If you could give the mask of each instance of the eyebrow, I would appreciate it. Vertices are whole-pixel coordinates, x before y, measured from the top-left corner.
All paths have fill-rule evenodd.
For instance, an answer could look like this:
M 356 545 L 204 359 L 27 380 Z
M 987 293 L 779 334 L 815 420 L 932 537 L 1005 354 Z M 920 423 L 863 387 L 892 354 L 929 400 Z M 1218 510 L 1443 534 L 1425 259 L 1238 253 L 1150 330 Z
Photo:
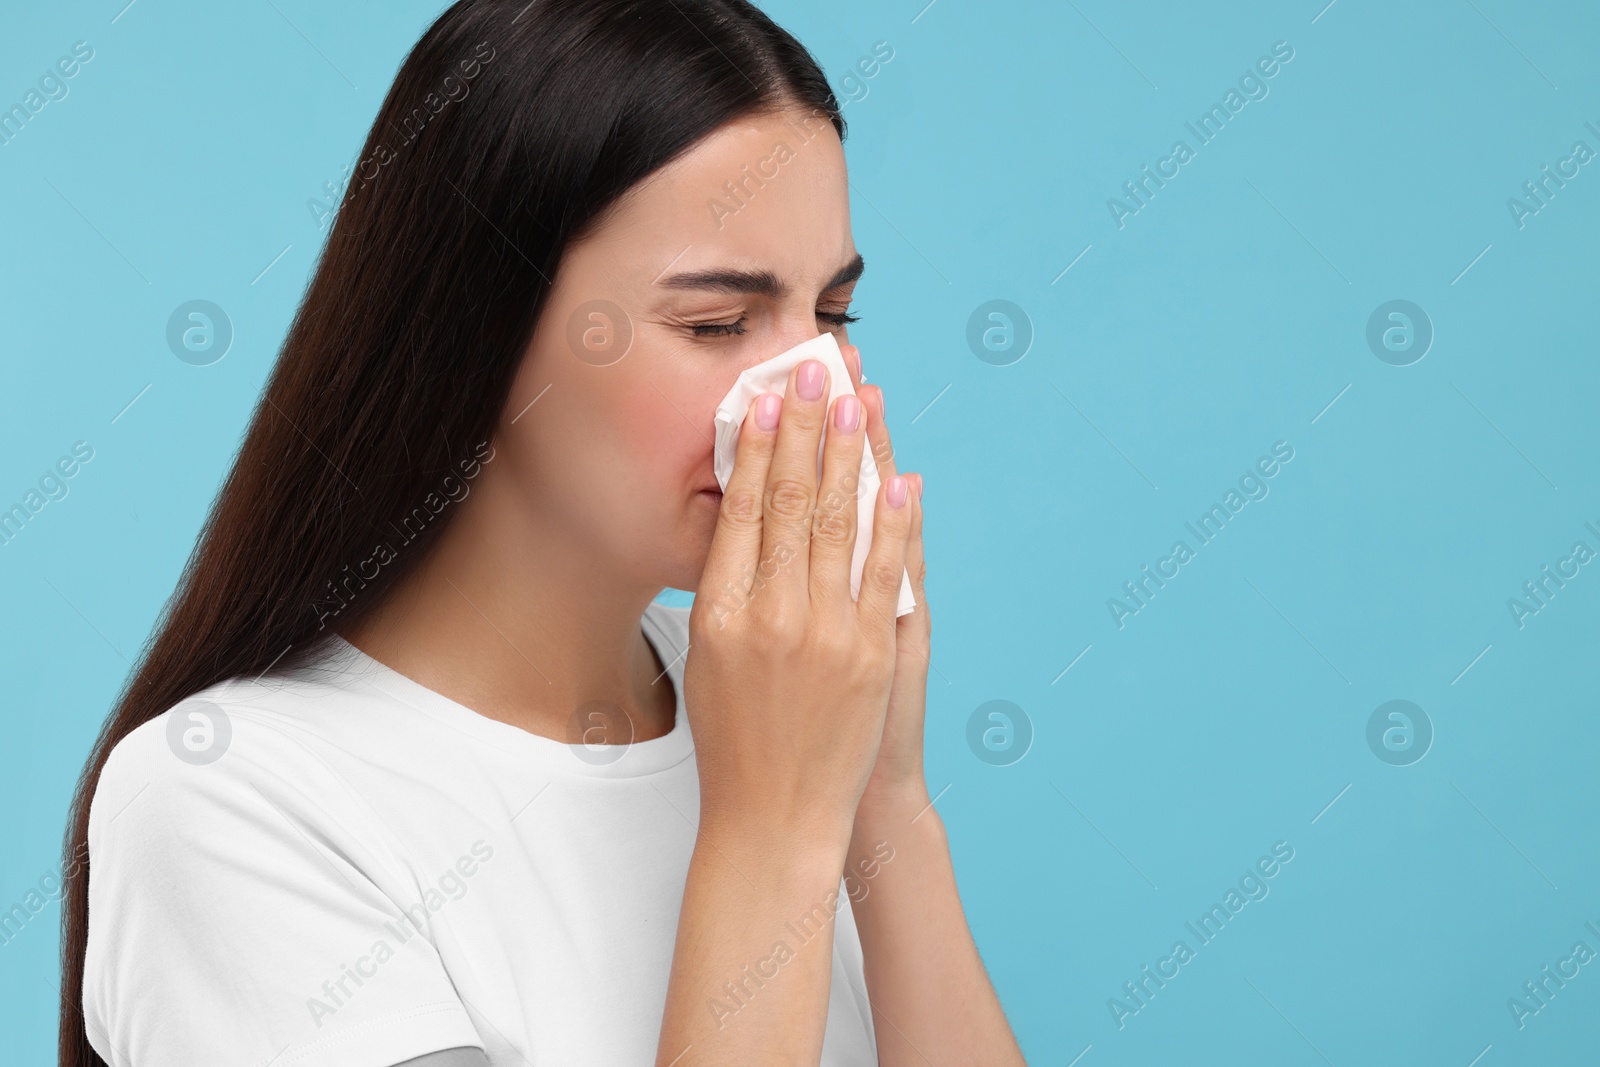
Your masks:
M 779 299 L 787 295 L 788 288 L 777 275 L 769 270 L 743 270 L 722 268 L 674 274 L 659 282 L 661 286 L 672 289 L 695 289 L 737 294 L 753 294 Z M 864 258 L 858 253 L 823 286 L 823 293 L 858 280 L 864 270 Z

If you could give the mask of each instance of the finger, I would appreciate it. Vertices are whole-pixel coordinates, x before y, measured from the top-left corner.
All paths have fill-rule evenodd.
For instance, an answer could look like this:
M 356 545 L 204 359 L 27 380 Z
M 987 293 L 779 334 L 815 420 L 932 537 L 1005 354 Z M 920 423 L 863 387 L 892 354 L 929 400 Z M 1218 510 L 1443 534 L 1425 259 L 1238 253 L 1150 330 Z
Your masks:
M 859 395 L 861 385 L 864 381 L 863 370 L 859 348 L 847 342 L 839 345 L 840 351 L 849 370 L 852 382 Z
M 884 415 L 884 397 L 880 387 L 871 384 L 862 386 L 860 391 L 864 400 L 871 400 L 866 405 L 870 413 L 867 422 L 867 446 L 872 452 L 880 482 L 884 482 L 897 473 L 892 447 Z
M 924 647 L 927 643 L 926 638 L 929 617 L 925 589 L 925 577 L 926 569 L 923 532 L 924 513 L 922 503 L 923 482 L 920 473 L 908 472 L 905 476 L 913 482 L 907 506 L 913 509 L 907 541 L 905 565 L 916 604 L 913 611 L 897 618 L 897 634 L 904 637 L 915 631 L 924 636 L 910 642 L 901 642 L 901 647 L 908 649 Z
M 749 598 L 761 549 L 765 488 L 778 426 L 781 421 L 781 396 L 764 393 L 751 404 L 741 424 L 733 471 L 725 488 L 709 553 L 698 589 L 706 592 L 712 612 L 719 620 Z
M 858 497 L 861 490 L 861 470 L 864 459 L 864 409 L 858 397 L 842 393 L 834 402 L 827 424 L 819 497 L 811 532 L 810 585 L 811 602 L 824 612 L 841 613 L 849 607 L 851 565 L 858 536 Z
M 908 506 L 913 509 L 909 528 L 905 562 L 913 593 L 917 601 L 917 610 L 921 610 L 925 606 L 924 589 L 925 565 L 923 535 L 923 514 L 922 503 L 923 481 L 921 473 L 911 472 L 905 476 L 913 481 Z
M 893 629 L 905 567 L 907 544 L 913 511 L 910 499 L 911 479 L 896 475 L 881 484 L 875 508 L 873 535 L 862 574 L 857 603 L 858 617 L 863 628 L 869 630 Z
M 765 483 L 761 559 L 764 569 L 762 591 L 777 608 L 796 607 L 809 600 L 808 587 L 811 528 L 818 492 L 818 460 L 827 408 L 827 369 L 820 361 L 804 360 L 788 374 L 782 414 Z

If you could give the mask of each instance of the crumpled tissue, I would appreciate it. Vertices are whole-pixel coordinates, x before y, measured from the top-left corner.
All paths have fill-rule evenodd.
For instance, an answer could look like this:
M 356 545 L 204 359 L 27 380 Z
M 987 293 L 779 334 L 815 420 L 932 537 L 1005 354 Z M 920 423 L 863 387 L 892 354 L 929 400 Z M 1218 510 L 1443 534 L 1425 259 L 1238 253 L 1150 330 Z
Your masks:
M 715 412 L 714 471 L 720 487 L 725 491 L 733 470 L 740 429 L 750 405 L 764 392 L 784 393 L 789 372 L 804 359 L 815 358 L 827 366 L 829 378 L 828 407 L 841 394 L 855 395 L 848 369 L 833 333 L 826 332 L 742 372 Z M 850 586 L 852 599 L 858 599 L 860 583 L 871 540 L 875 507 L 880 481 L 870 444 L 863 448 L 857 491 L 857 533 L 851 565 Z M 916 604 L 908 573 L 903 570 L 896 617 L 912 612 Z M 819 441 L 818 474 L 820 480 L 824 444 Z

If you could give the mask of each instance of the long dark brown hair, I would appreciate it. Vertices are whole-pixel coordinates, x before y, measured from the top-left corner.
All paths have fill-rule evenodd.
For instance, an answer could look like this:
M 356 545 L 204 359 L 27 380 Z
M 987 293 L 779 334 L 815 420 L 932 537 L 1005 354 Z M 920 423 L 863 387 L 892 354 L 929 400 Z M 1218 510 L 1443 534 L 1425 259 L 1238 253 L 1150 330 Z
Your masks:
M 460 0 L 437 18 L 406 58 L 380 108 L 332 222 L 329 236 L 227 479 L 218 494 L 175 591 L 94 745 L 76 789 L 65 844 L 59 1057 L 62 1067 L 104 1067 L 86 1038 L 82 993 L 88 926 L 88 822 L 91 800 L 110 750 L 134 729 L 218 681 L 299 667 L 319 654 L 331 634 L 365 616 L 425 553 L 457 509 L 419 508 L 484 453 L 563 254 L 625 191 L 732 118 L 788 106 L 826 115 L 842 140 L 846 128 L 824 74 L 803 45 L 744 0 Z M 352 569 L 399 538 L 408 543 L 381 567 Z

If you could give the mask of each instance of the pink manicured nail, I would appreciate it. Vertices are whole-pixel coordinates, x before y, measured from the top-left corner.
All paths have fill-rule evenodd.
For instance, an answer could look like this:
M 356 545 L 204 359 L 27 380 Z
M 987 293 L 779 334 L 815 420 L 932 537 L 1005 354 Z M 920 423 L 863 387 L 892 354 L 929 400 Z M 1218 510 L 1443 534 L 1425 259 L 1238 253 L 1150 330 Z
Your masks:
M 839 397 L 835 405 L 834 414 L 834 428 L 842 432 L 853 432 L 859 427 L 861 406 L 859 399 L 853 395 L 845 395 Z
M 808 359 L 801 363 L 797 376 L 796 389 L 800 398 L 808 401 L 818 399 L 822 394 L 826 369 L 821 362 L 813 359 Z
M 886 489 L 886 499 L 890 506 L 896 508 L 903 507 L 907 499 L 909 484 L 906 478 L 900 475 L 895 475 L 889 479 Z
M 755 403 L 756 410 L 755 415 L 757 425 L 761 430 L 770 432 L 778 426 L 781 407 L 782 398 L 779 394 L 768 392 L 758 397 Z
M 841 352 L 846 355 L 848 359 L 852 364 L 858 378 L 861 382 L 865 382 L 864 369 L 861 360 L 859 348 L 853 345 L 845 344 L 840 346 Z

